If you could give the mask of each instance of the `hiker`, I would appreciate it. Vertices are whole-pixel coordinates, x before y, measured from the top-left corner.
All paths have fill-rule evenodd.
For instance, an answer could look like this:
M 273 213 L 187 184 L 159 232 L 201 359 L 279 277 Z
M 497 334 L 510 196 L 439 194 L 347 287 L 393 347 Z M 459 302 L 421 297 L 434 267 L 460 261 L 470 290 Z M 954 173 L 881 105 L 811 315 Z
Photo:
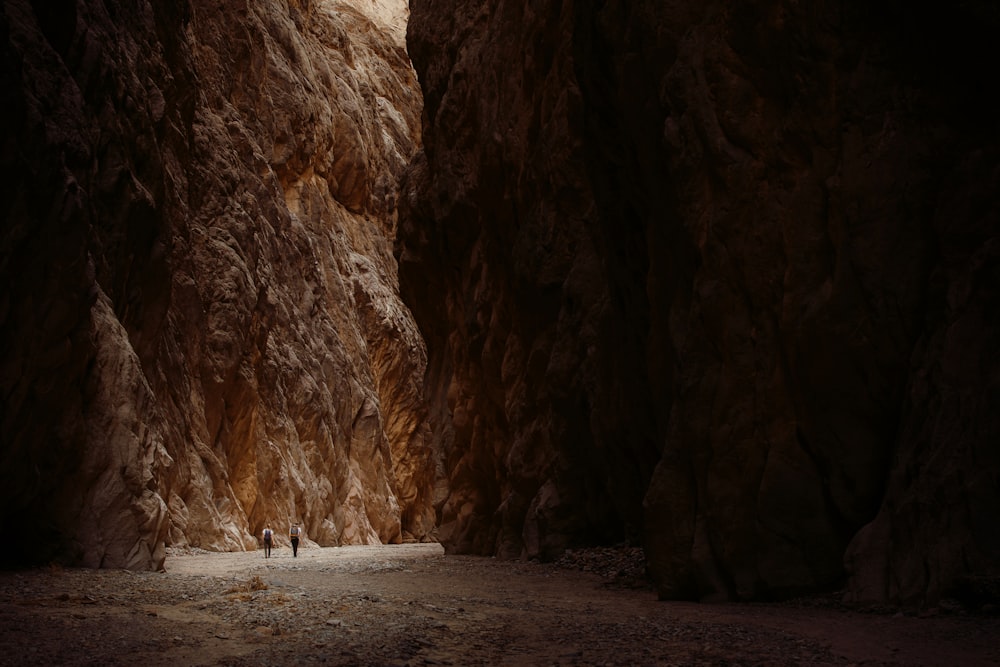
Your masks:
M 263 539 L 265 551 L 265 558 L 269 558 L 271 553 L 272 544 L 273 538 L 273 532 L 269 527 L 265 527 L 263 531 Z
M 297 557 L 297 550 L 299 543 L 299 538 L 301 531 L 298 523 L 294 523 L 290 529 L 290 533 L 289 534 L 293 550 L 293 557 Z

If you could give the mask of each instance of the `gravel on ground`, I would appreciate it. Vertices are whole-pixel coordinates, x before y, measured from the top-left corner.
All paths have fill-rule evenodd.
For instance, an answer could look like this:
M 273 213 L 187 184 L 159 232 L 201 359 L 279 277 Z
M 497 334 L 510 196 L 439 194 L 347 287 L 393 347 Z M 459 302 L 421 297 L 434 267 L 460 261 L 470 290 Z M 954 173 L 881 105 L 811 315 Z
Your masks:
M 53 567 L 0 574 L 0 665 L 224 665 L 634 665 L 1000 665 L 1000 617 L 953 609 L 926 610 L 919 614 L 884 609 L 869 611 L 846 608 L 826 597 L 775 604 L 703 604 L 659 601 L 643 575 L 641 550 L 624 547 L 570 551 L 554 564 L 444 554 L 437 543 L 300 549 L 297 559 L 288 548 L 276 548 L 268 560 L 261 552 L 218 553 L 171 549 L 162 573 Z

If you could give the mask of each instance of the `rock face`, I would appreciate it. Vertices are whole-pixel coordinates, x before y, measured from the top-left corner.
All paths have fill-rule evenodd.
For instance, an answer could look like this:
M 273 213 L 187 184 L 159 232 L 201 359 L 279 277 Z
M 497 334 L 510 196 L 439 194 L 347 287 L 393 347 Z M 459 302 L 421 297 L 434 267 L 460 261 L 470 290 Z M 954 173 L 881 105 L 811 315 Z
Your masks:
M 17 538 L 2 557 L 18 563 L 61 560 L 95 566 L 159 568 L 167 545 L 223 550 L 253 549 L 262 527 L 304 523 L 307 545 L 441 538 L 451 551 L 547 559 L 584 544 L 639 542 L 664 598 L 753 599 L 845 586 L 850 598 L 930 603 L 944 595 L 975 596 L 1000 576 L 1000 370 L 998 366 L 1000 137 L 996 117 L 978 93 L 1000 19 L 992 4 L 735 2 L 413 1 L 407 37 L 405 0 L 184 1 L 7 0 L 2 8 L 4 118 L 0 186 L 0 530 Z
M 419 140 L 420 94 L 402 42 L 406 2 L 331 0 L 204 2 L 8 1 L 2 11 L 4 107 L 0 289 L 2 440 L 0 444 L 0 517 L 4 534 L 18 536 L 4 557 L 23 563 L 61 559 L 93 566 L 158 568 L 167 544 L 219 550 L 253 549 L 265 523 L 282 536 L 291 520 L 303 522 L 306 544 L 378 543 L 433 537 L 435 465 L 421 392 L 426 360 L 422 339 L 399 294 L 391 240 L 395 237 L 397 183 Z
M 663 598 L 759 599 L 845 585 L 854 598 L 930 603 L 971 579 L 1000 576 L 1000 547 L 994 521 L 1000 508 L 1000 368 L 996 359 L 1000 240 L 998 123 L 979 96 L 979 72 L 1000 19 L 989 2 L 951 6 L 791 2 L 592 3 L 557 0 L 494 3 L 412 0 L 408 40 L 425 98 L 423 149 L 410 170 L 398 250 L 402 289 L 427 339 L 432 429 L 444 448 L 448 484 L 439 533 L 451 551 L 548 558 L 577 543 L 640 538 Z

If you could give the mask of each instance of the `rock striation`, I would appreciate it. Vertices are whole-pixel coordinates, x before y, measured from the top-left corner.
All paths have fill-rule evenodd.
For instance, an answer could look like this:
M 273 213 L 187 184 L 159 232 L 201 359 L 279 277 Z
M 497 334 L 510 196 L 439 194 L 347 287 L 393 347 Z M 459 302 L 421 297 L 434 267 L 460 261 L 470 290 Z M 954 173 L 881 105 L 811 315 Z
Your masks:
M 442 446 L 448 480 L 439 533 L 451 552 L 551 558 L 577 544 L 640 539 L 662 598 L 758 599 L 845 586 L 851 599 L 931 603 L 971 580 L 1000 576 L 1000 549 L 993 519 L 1000 510 L 1000 373 L 996 362 L 1000 210 L 998 125 L 978 91 L 999 13 L 985 1 L 947 7 L 763 1 L 589 3 L 560 0 L 494 3 L 412 0 L 408 45 L 424 94 L 423 148 L 409 171 L 397 250 L 403 293 L 426 337 L 431 427 Z
M 91 566 L 160 568 L 168 546 L 226 550 L 253 549 L 266 523 L 282 538 L 290 521 L 303 522 L 306 544 L 356 544 L 433 539 L 435 462 L 422 394 L 426 357 L 421 335 L 400 299 L 393 251 L 399 178 L 419 141 L 420 93 L 402 41 L 406 3 L 343 0 L 127 2 L 9 0 L 0 12 L 5 118 L 2 149 L 0 252 L 0 393 L 3 405 L 0 450 L 0 521 L 4 534 L 18 536 L 4 557 L 17 562 L 64 560 Z
M 12 562 L 158 569 L 168 548 L 253 550 L 262 527 L 303 523 L 308 546 L 441 539 L 452 552 L 555 560 L 588 545 L 640 545 L 662 598 L 760 599 L 842 588 L 849 599 L 932 604 L 946 594 L 980 602 L 1000 578 L 1000 448 L 998 341 L 1000 141 L 996 116 L 979 91 L 1000 13 L 984 0 L 937 7 L 930 3 L 662 2 L 412 0 L 150 1 L 7 0 L 0 11 L 4 124 L 0 153 L 0 530 L 17 538 L 2 557 Z

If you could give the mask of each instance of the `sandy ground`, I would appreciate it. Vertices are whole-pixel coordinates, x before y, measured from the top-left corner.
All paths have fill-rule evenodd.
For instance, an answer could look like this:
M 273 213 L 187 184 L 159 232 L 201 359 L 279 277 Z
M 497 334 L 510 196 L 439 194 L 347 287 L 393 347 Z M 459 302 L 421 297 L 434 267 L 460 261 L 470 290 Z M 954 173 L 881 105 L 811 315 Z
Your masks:
M 1000 618 L 956 612 L 919 615 L 851 611 L 818 600 L 770 605 L 717 605 L 660 602 L 644 583 L 580 558 L 569 566 L 444 555 L 438 544 L 301 549 L 296 559 L 286 547 L 265 561 L 262 553 L 171 553 L 164 574 L 51 568 L 0 574 L 0 665 L 681 665 L 1000 665 Z

